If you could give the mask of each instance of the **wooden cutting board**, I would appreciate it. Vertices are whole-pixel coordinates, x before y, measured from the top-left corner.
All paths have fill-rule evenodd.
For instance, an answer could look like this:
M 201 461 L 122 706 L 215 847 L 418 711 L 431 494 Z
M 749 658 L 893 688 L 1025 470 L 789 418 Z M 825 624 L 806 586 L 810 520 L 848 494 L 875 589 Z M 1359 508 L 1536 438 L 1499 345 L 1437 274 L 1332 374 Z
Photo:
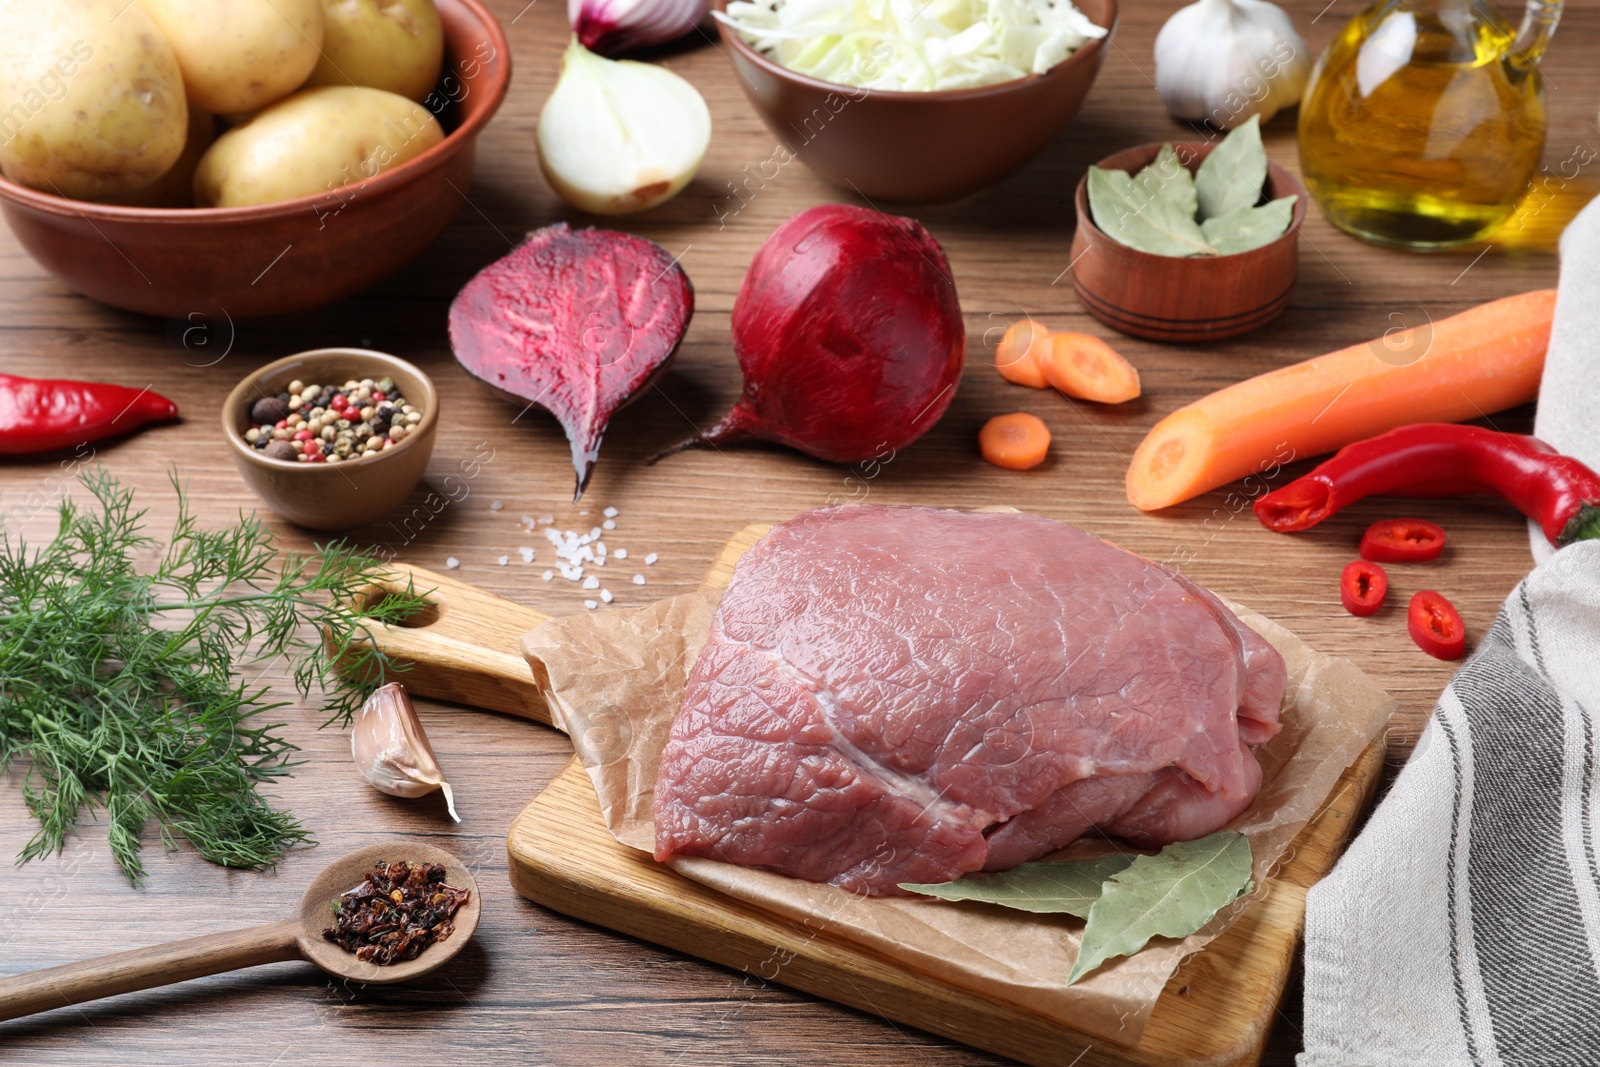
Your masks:
M 1330 870 L 1375 790 L 1383 765 L 1384 743 L 1380 736 L 1342 776 L 1327 802 L 1294 843 L 1286 859 L 1237 922 L 1201 952 L 1187 959 L 1167 983 L 1137 1048 L 1118 1048 L 1012 1004 L 984 997 L 842 940 L 730 899 L 615 841 L 601 819 L 596 795 L 580 763 L 575 759 L 513 822 L 508 837 L 511 880 L 519 894 L 562 913 L 841 1003 L 895 1022 L 908 1024 L 1039 1067 L 1241 1067 L 1258 1064 L 1291 972 L 1303 925 L 1306 890 Z M 520 651 L 520 636 L 549 617 L 429 570 L 396 566 L 397 578 L 410 580 L 436 604 L 405 627 L 375 627 L 374 638 L 391 656 L 414 665 L 403 680 L 412 693 L 550 723 L 549 715 Z M 725 587 L 737 559 L 771 527 L 752 525 L 730 541 L 706 578 L 706 587 Z

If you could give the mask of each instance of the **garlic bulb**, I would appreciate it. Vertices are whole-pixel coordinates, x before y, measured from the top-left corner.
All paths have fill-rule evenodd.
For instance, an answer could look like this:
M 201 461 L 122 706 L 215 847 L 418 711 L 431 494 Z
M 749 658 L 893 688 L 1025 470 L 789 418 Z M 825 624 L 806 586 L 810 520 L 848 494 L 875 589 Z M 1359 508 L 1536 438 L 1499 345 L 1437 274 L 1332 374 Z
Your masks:
M 690 33 L 706 15 L 709 9 L 709 0 L 568 0 L 567 8 L 570 26 L 583 46 L 601 55 L 612 56 L 634 49 L 670 42 Z
M 712 120 L 704 100 L 689 82 L 659 66 L 630 61 L 613 61 L 592 54 L 574 38 L 564 55 L 561 75 L 538 120 L 537 143 L 542 170 L 555 191 L 572 206 L 591 213 L 613 215 L 642 211 L 660 204 L 680 191 L 696 174 L 709 144 Z
M 377 689 L 365 702 L 354 718 L 351 740 L 352 754 L 359 773 L 375 788 L 388 795 L 412 799 L 442 789 L 451 819 L 460 821 L 454 807 L 451 788 L 444 778 L 408 694 L 400 683 L 391 683 Z
M 1229 129 L 1258 114 L 1265 123 L 1280 109 L 1297 104 L 1308 80 L 1312 61 L 1305 43 L 1282 8 L 1265 0 L 1199 0 L 1177 11 L 1160 30 L 1155 45 L 1156 83 L 1163 103 L 1174 117 Z

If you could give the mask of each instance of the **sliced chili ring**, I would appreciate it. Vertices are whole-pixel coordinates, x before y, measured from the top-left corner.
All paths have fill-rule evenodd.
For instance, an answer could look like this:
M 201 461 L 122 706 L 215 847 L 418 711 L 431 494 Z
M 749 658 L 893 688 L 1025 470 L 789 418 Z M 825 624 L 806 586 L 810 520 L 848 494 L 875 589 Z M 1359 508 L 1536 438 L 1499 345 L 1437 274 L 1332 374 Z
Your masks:
M 1465 648 L 1465 628 L 1460 614 L 1447 598 L 1431 589 L 1415 593 L 1410 602 L 1408 612 L 1408 630 L 1414 642 L 1426 653 L 1442 660 L 1457 660 L 1463 655 Z
M 1343 570 L 1340 580 L 1340 595 L 1343 606 L 1350 614 L 1360 617 L 1370 616 L 1378 611 L 1386 598 L 1388 583 L 1386 572 L 1378 564 L 1360 560 L 1349 563 Z
M 1371 525 L 1362 537 L 1359 553 L 1362 559 L 1375 562 L 1403 562 L 1432 560 L 1439 557 L 1445 547 L 1446 533 L 1440 526 L 1425 520 L 1407 518 L 1380 521 Z

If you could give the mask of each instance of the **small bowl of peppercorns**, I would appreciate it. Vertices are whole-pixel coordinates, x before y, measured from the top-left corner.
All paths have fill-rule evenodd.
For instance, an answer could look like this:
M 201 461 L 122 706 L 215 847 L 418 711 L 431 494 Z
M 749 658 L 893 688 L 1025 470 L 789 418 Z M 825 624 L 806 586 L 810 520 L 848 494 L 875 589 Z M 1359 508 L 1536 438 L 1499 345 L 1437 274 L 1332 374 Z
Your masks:
M 346 529 L 376 520 L 397 507 L 420 482 L 432 453 L 438 418 L 438 397 L 432 382 L 415 366 L 386 353 L 354 348 L 328 348 L 300 353 L 268 364 L 241 382 L 225 400 L 221 414 L 224 433 L 245 482 L 275 511 L 296 524 L 318 530 Z

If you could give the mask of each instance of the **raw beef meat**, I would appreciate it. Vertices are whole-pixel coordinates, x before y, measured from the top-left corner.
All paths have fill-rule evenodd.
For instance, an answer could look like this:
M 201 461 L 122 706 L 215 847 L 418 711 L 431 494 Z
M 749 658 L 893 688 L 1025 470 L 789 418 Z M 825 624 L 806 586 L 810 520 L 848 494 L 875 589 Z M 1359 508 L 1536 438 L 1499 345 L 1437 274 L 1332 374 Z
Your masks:
M 1084 532 L 1039 516 L 903 507 L 849 506 L 810 512 L 777 527 L 740 560 L 691 677 L 662 759 L 655 797 L 656 857 L 706 856 L 874 894 L 895 893 L 898 882 L 939 883 L 979 869 L 1000 870 L 1043 855 L 1094 829 L 1149 847 L 1202 836 L 1226 825 L 1253 802 L 1262 772 L 1249 747 L 1275 736 L 1286 674 L 1281 656 L 1213 596 L 1182 577 Z

